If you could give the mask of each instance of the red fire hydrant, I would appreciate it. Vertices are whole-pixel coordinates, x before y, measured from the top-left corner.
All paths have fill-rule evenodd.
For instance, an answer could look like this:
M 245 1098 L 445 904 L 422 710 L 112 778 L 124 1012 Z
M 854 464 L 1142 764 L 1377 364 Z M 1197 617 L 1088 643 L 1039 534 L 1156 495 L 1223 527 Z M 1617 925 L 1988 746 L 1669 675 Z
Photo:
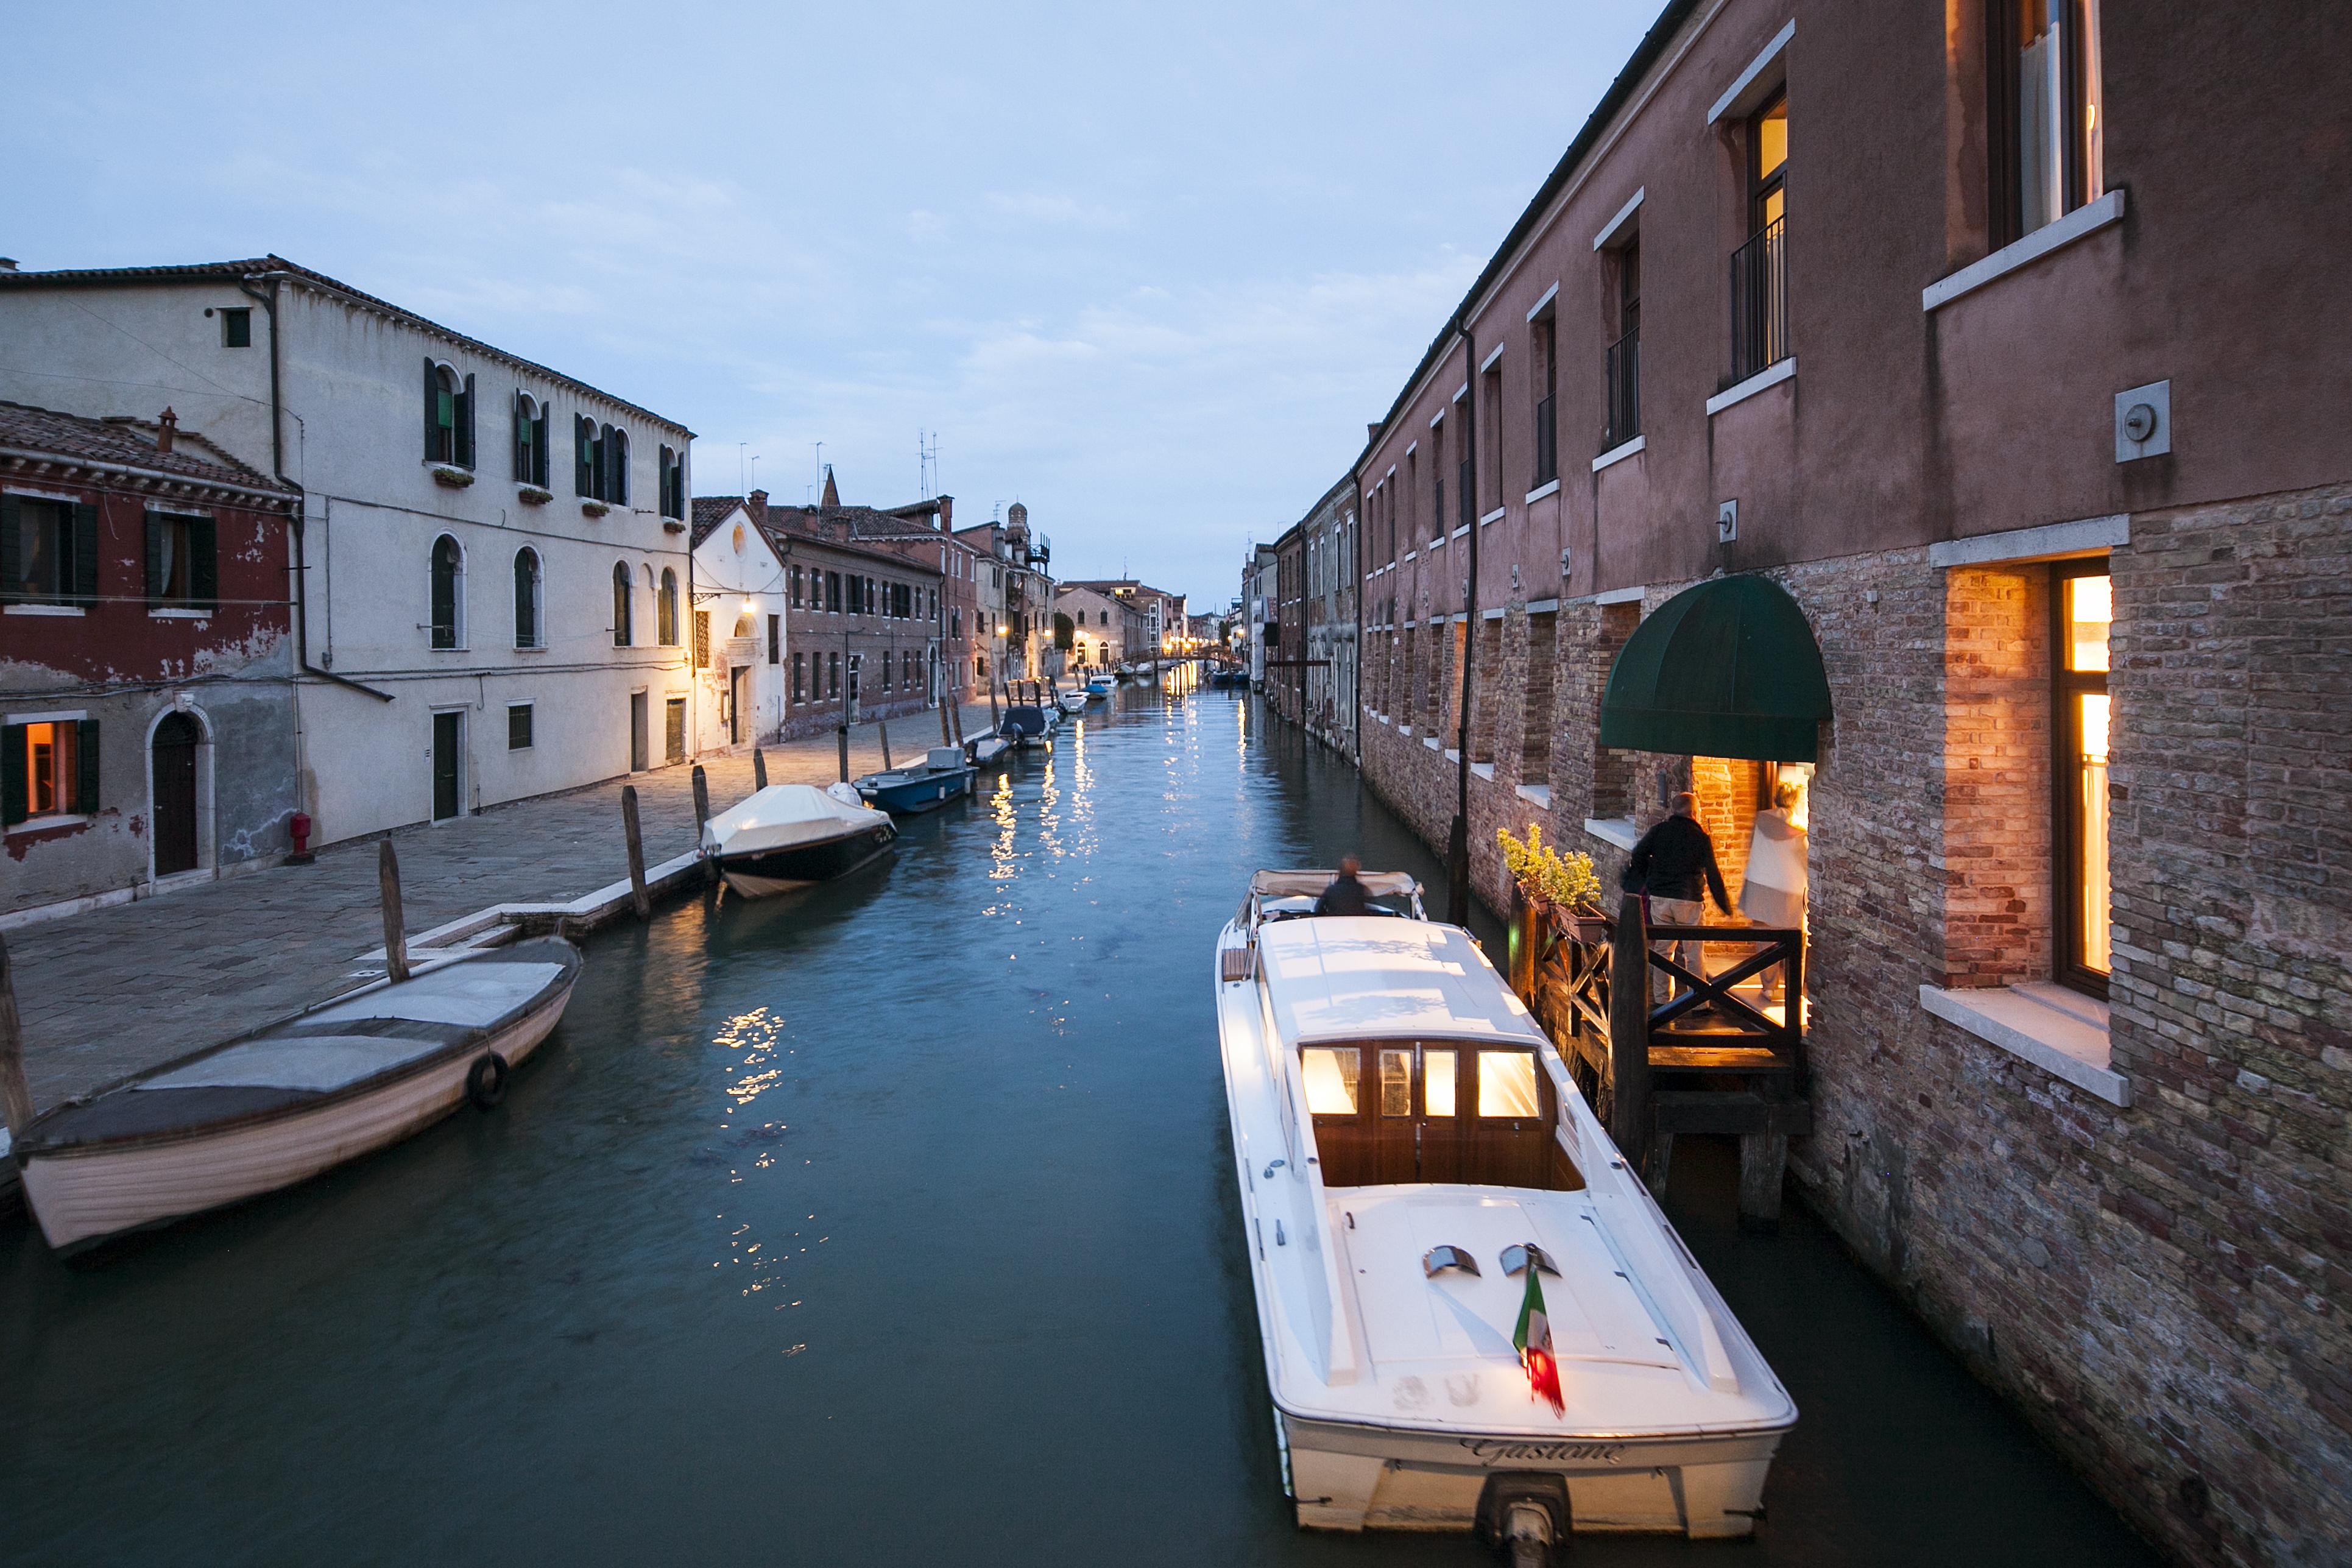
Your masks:
M 296 812 L 289 820 L 289 830 L 294 847 L 288 862 L 291 864 L 305 865 L 313 863 L 316 858 L 307 850 L 307 841 L 312 828 L 312 821 L 307 813 Z

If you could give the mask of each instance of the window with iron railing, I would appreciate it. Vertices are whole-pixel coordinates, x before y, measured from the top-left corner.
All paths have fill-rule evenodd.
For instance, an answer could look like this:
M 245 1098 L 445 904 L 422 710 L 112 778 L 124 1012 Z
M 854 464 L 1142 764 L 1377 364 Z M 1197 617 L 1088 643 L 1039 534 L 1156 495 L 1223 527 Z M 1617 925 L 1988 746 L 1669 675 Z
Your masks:
M 1743 380 L 1789 357 L 1783 240 L 1784 220 L 1776 218 L 1734 252 L 1730 261 L 1734 350 L 1733 382 Z
M 1555 318 L 1547 313 L 1532 323 L 1530 338 L 1535 421 L 1535 468 L 1531 480 L 1537 489 L 1558 479 L 1556 406 L 1557 378 Z
M 1475 470 L 1473 461 L 1465 458 L 1459 465 L 1457 469 L 1458 517 L 1457 527 L 1469 527 L 1475 521 L 1475 507 L 1474 489 Z
M 1606 426 L 1601 448 L 1607 452 L 1640 436 L 1640 338 L 1638 323 L 1605 351 L 1606 389 Z

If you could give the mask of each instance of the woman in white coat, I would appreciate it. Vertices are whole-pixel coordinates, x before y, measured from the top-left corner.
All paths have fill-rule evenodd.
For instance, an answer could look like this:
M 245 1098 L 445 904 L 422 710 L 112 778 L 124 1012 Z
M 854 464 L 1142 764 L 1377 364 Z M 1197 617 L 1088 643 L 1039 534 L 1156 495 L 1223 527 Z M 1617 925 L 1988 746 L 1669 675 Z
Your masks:
M 1769 927 L 1802 930 L 1807 904 L 1807 831 L 1791 819 L 1800 796 L 1796 784 L 1783 781 L 1775 787 L 1773 806 L 1757 813 L 1739 900 L 1739 911 L 1750 920 Z M 1768 1004 L 1779 1001 L 1785 985 L 1785 965 L 1776 964 L 1762 976 L 1763 1000 Z

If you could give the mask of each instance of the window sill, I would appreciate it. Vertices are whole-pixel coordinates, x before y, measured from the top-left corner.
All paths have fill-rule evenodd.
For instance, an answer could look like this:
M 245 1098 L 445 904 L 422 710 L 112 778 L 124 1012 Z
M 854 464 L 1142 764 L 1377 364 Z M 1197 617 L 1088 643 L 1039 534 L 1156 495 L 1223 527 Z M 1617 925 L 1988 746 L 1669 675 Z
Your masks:
M 1922 289 L 1923 312 L 1930 313 L 1976 289 L 2122 219 L 2126 205 L 2123 188 L 2117 188 Z
M 1411 738 L 1414 733 L 1414 727 L 1408 723 L 1396 726 L 1401 738 Z
M 1495 775 L 1495 764 L 1491 763 L 1474 763 L 1470 766 L 1471 773 L 1475 776 L 1491 782 Z
M 1408 551 L 1402 558 L 1403 562 L 1410 563 L 1417 558 L 1418 551 Z
M 1432 734 L 1423 737 L 1423 744 L 1428 749 L 1438 752 L 1441 748 L 1441 742 L 1437 735 Z
M 1516 787 L 1515 793 L 1520 798 L 1547 810 L 1550 808 L 1550 791 L 1549 785 L 1520 784 Z
M 147 613 L 149 619 L 163 619 L 208 620 L 217 613 L 214 610 L 182 607 L 158 607 L 150 609 Z
M 58 813 L 29 817 L 6 826 L 5 835 L 11 837 L 35 834 L 59 828 L 85 825 L 93 820 L 89 815 L 76 813 Z
M 518 653 L 537 654 L 543 654 L 549 651 L 549 645 L 540 644 L 536 645 L 517 645 L 513 651 Z
M 1584 830 L 1591 836 L 1620 848 L 1630 852 L 1638 841 L 1634 817 L 1616 818 L 1586 818 L 1583 823 Z
M 1492 524 L 1502 520 L 1507 515 L 1507 507 L 1497 507 L 1491 511 L 1481 516 L 1478 521 L 1482 526 Z M 1454 531 L 1454 537 L 1459 537 L 1467 531 L 1466 527 Z
M 1948 990 L 1928 985 L 1920 986 L 1920 1003 L 1925 1011 L 2111 1104 L 2126 1108 L 2133 1102 L 2130 1083 L 2112 1069 L 2107 1005 L 2047 982 L 1979 990 Z
M 1556 477 L 1538 488 L 1527 493 L 1524 499 L 1527 504 L 1531 504 L 1558 493 L 1560 487 L 1560 481 Z
M 1646 436 L 1637 436 L 1603 452 L 1591 460 L 1591 471 L 1598 473 L 1603 469 L 1645 450 Z
M 39 604 L 8 605 L 0 613 L 8 616 L 68 617 L 82 617 L 88 614 L 83 606 Z
M 1442 754 L 1444 759 L 1446 763 L 1458 764 L 1461 759 L 1458 750 L 1452 748 L 1443 748 Z
M 1790 355 L 1707 399 L 1705 411 L 1710 417 L 1777 384 L 1793 378 L 1798 365 L 1794 356 Z

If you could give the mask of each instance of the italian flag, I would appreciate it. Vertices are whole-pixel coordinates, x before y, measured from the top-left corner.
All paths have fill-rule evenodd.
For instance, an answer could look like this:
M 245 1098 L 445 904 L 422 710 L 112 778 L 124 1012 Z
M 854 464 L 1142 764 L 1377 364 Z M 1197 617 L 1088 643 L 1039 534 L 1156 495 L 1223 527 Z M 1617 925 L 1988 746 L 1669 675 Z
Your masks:
M 1549 1403 L 1556 1415 L 1564 1415 L 1564 1400 L 1539 1279 L 1539 1270 L 1531 1259 L 1526 1270 L 1527 1289 L 1512 1341 L 1530 1384 L 1531 1397 L 1541 1396 Z

